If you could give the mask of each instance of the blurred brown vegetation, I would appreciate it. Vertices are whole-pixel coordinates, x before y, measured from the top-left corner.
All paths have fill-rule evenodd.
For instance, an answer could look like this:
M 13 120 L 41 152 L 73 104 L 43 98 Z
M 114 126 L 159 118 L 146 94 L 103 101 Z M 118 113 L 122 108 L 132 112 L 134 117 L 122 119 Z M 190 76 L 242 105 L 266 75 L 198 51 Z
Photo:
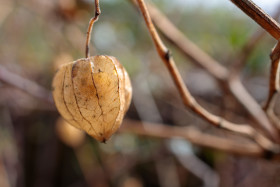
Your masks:
M 93 1 L 85 0 L 1 0 L 0 7 L 0 158 L 0 186 L 30 186 L 119 186 L 123 187 L 158 186 L 166 187 L 189 186 L 274 186 L 280 185 L 278 174 L 280 169 L 279 163 L 261 159 L 234 155 L 193 145 L 182 139 L 163 139 L 123 132 L 116 133 L 107 144 L 101 144 L 81 132 L 75 130 L 61 120 L 58 113 L 51 103 L 49 92 L 53 75 L 59 65 L 83 57 L 87 24 L 94 11 Z M 101 2 L 102 14 L 93 29 L 91 54 L 103 54 L 115 56 L 126 68 L 131 77 L 133 88 L 133 102 L 125 118 L 134 121 L 127 121 L 122 125 L 131 125 L 140 121 L 147 122 L 169 124 L 169 126 L 194 126 L 204 133 L 226 138 L 239 139 L 242 143 L 242 138 L 215 128 L 185 109 L 167 71 L 160 61 L 143 21 L 137 9 L 128 1 L 105 1 Z M 232 65 L 232 61 L 259 26 L 229 3 L 228 8 L 217 7 L 211 9 L 201 5 L 188 7 L 177 4 L 170 5 L 169 1 L 155 0 L 155 5 L 165 13 L 176 26 L 201 48 L 220 62 L 226 67 Z M 248 114 L 237 102 L 220 89 L 212 77 L 200 68 L 191 64 L 170 42 L 164 41 L 171 50 L 186 84 L 199 103 L 212 112 L 235 122 L 243 122 L 248 119 Z M 242 81 L 247 89 L 259 103 L 263 103 L 267 96 L 269 67 L 270 63 L 269 54 L 275 42 L 267 33 L 254 49 L 242 71 Z M 11 82 L 2 77 L 9 77 Z M 275 112 L 280 112 L 278 107 Z

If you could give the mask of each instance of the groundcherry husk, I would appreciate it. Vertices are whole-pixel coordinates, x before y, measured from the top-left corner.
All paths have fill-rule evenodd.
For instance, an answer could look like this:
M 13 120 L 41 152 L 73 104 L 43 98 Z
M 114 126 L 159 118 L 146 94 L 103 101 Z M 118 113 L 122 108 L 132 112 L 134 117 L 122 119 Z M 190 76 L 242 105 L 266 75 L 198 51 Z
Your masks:
M 124 68 L 115 57 L 101 55 L 88 58 L 83 58 L 78 60 L 61 66 L 54 77 L 52 85 L 53 87 L 53 96 L 57 109 L 64 119 L 73 126 L 86 132 L 100 142 L 105 142 L 117 131 L 121 124 L 125 114 L 129 107 L 131 101 L 132 91 L 130 80 L 128 74 Z

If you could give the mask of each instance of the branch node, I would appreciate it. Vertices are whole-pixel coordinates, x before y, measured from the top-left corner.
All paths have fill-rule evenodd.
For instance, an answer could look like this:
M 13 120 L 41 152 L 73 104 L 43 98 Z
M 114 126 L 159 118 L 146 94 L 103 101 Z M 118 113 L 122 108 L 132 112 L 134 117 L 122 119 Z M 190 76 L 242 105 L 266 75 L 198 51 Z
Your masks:
M 170 59 L 172 56 L 172 54 L 170 50 L 168 48 L 167 51 L 166 51 L 164 56 L 165 60 L 170 61 Z
M 95 17 L 98 17 L 101 13 L 101 11 L 97 11 L 96 13 L 95 11 Z

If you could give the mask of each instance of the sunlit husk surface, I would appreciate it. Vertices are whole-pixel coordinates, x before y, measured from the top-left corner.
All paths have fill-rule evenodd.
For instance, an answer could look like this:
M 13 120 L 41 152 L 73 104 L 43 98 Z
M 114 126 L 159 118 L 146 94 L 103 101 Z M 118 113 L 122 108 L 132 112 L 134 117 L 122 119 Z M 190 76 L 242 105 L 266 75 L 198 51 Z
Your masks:
M 130 81 L 126 71 L 116 58 L 102 55 L 82 59 L 63 65 L 56 74 L 53 80 L 53 96 L 58 110 L 65 120 L 75 127 L 83 130 L 99 141 L 106 142 L 117 130 L 121 124 L 124 116 L 130 104 L 132 91 Z

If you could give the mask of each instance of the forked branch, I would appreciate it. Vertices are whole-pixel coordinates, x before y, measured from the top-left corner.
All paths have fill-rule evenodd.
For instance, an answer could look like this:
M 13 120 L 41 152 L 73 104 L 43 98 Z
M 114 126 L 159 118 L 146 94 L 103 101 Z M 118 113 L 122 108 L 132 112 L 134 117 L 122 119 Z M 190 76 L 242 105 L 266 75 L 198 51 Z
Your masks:
M 90 57 L 89 47 L 91 38 L 91 35 L 93 24 L 98 20 L 99 16 L 101 13 L 99 2 L 99 0 L 95 0 L 95 15 L 94 17 L 90 19 L 88 28 L 87 32 L 86 45 L 86 50 L 85 52 L 86 58 Z
M 269 140 L 255 130 L 249 126 L 244 124 L 240 125 L 230 122 L 224 119 L 209 112 L 199 105 L 190 93 L 184 83 L 182 78 L 172 57 L 170 52 L 163 43 L 158 34 L 153 24 L 150 16 L 146 6 L 143 0 L 137 0 L 139 6 L 144 19 L 151 36 L 156 47 L 158 53 L 168 70 L 177 88 L 185 106 L 193 111 L 207 121 L 213 125 L 219 127 L 235 132 L 245 135 L 252 138 L 261 145 L 264 149 L 269 150 L 274 152 L 277 151 L 278 153 L 278 147 Z
M 275 130 L 269 121 L 266 115 L 261 107 L 247 91 L 242 84 L 239 79 L 230 75 L 229 71 L 218 62 L 203 51 L 186 37 L 177 27 L 169 21 L 169 19 L 154 6 L 150 2 L 148 5 L 148 10 L 151 14 L 151 17 L 155 24 L 158 28 L 168 40 L 172 42 L 177 48 L 180 51 L 188 58 L 193 62 L 198 65 L 204 69 L 218 81 L 220 86 L 227 92 L 233 95 L 236 100 L 246 109 L 252 118 L 255 122 L 253 125 L 257 127 L 276 140 L 277 139 L 277 135 Z

